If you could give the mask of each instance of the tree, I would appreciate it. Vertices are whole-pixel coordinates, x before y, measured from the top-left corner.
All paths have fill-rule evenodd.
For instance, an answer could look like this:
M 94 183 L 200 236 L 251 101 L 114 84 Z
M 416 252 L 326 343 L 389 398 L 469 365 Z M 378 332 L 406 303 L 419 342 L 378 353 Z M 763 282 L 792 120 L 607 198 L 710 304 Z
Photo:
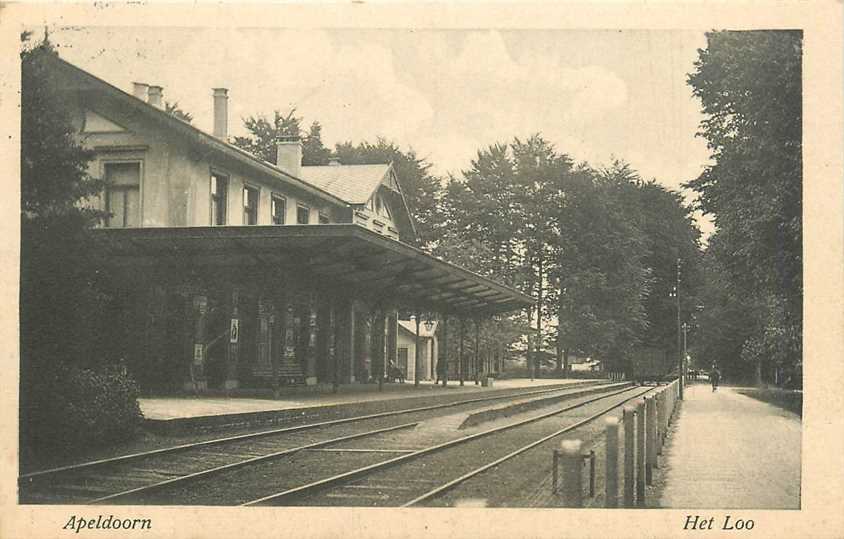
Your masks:
M 110 333 L 103 328 L 110 298 L 102 286 L 104 272 L 95 252 L 89 248 L 88 230 L 106 215 L 85 202 L 102 192 L 105 182 L 88 176 L 87 167 L 92 155 L 77 142 L 63 90 L 51 67 L 57 53 L 46 39 L 34 46 L 29 46 L 28 35 L 24 33 L 21 76 L 21 242 L 20 269 L 20 455 L 23 462 L 39 452 L 51 454 L 72 452 L 89 446 L 124 439 L 134 434 L 142 419 L 137 400 L 138 387 L 126 372 L 109 364 L 114 358 L 106 354 Z
M 687 185 L 698 192 L 700 209 L 713 216 L 723 248 L 720 261 L 731 284 L 743 292 L 733 299 L 756 306 L 750 325 L 757 328 L 742 351 L 743 361 L 755 361 L 758 380 L 767 365 L 777 361 L 786 363 L 793 369 L 801 365 L 802 303 L 802 96 L 801 77 L 802 33 L 798 31 L 725 32 L 707 34 L 707 49 L 700 50 L 694 71 L 688 78 L 694 96 L 700 99 L 706 119 L 702 121 L 700 135 L 706 138 L 714 163 Z
M 607 369 L 619 370 L 624 368 L 631 351 L 641 343 L 648 323 L 644 302 L 651 289 L 651 271 L 643 262 L 646 251 L 645 238 L 637 227 L 631 209 L 627 203 L 628 191 L 634 188 L 623 175 L 602 174 L 582 164 L 568 181 L 554 216 L 554 228 L 559 231 L 554 248 L 556 264 L 553 272 L 560 292 L 558 307 L 563 348 L 576 350 L 603 361 Z
M 302 137 L 302 118 L 295 115 L 297 109 L 293 108 L 286 115 L 275 109 L 271 119 L 263 115 L 251 116 L 244 119 L 244 126 L 250 132 L 249 136 L 236 136 L 233 141 L 235 145 L 270 163 L 276 164 L 277 156 L 277 144 L 280 139 L 287 137 Z M 321 125 L 317 122 L 313 122 L 302 141 L 303 151 L 303 164 L 309 165 L 320 164 L 327 164 L 329 152 L 322 144 L 321 135 Z
M 193 119 L 192 114 L 181 109 L 178 102 L 169 102 L 165 101 L 165 112 L 166 112 L 187 123 L 191 123 Z
M 267 162 L 275 164 L 277 157 L 277 142 L 283 137 L 299 137 L 301 118 L 295 117 L 295 109 L 291 109 L 286 115 L 282 115 L 278 110 L 274 110 L 272 120 L 262 115 L 248 117 L 244 119 L 244 125 L 251 135 L 245 137 L 237 136 L 233 139 L 233 144 L 251 153 Z
M 74 139 L 75 133 L 57 81 L 52 74 L 49 63 L 56 52 L 46 40 L 36 46 L 27 48 L 22 52 L 21 107 L 21 338 L 22 361 L 53 360 L 57 357 L 80 358 L 83 351 L 74 348 L 97 309 L 100 294 L 92 285 L 96 262 L 84 248 L 88 229 L 106 215 L 83 202 L 102 192 L 105 182 L 88 176 L 87 167 L 92 155 Z

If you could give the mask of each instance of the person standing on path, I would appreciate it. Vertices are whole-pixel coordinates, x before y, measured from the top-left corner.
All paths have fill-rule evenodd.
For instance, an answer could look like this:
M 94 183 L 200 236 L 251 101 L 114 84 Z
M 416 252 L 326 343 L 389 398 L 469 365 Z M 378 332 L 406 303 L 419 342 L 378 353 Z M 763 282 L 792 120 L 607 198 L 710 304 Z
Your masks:
M 716 364 L 713 364 L 710 374 L 710 379 L 712 384 L 712 388 L 713 392 L 716 391 L 720 380 L 720 372 Z

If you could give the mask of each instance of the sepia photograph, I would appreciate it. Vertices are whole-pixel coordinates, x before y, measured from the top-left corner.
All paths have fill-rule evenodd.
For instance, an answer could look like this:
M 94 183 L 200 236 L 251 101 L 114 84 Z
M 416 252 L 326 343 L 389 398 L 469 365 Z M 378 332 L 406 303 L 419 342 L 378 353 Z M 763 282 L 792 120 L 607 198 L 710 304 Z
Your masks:
M 290 514 L 291 508 L 318 508 L 327 520 L 343 508 L 415 509 L 482 519 L 500 509 L 576 509 L 613 516 L 629 509 L 672 510 L 666 538 L 699 531 L 775 534 L 758 510 L 798 514 L 805 509 L 804 348 L 804 129 L 806 31 L 802 27 L 664 26 L 649 28 L 337 25 L 186 23 L 138 18 L 127 24 L 30 21 L 16 29 L 19 87 L 19 249 L 16 378 L 18 387 L 15 506 L 29 511 L 60 507 L 51 526 L 56 535 L 161 532 L 144 508 L 242 507 L 231 519 Z M 353 536 L 390 536 L 352 527 Z M 394 536 L 417 536 L 407 527 Z

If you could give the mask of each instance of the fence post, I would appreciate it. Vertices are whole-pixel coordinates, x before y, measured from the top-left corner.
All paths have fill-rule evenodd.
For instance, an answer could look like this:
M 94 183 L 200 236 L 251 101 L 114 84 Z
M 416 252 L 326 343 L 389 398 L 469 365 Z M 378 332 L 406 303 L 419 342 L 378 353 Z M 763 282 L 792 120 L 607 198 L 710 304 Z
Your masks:
M 656 430 L 656 453 L 661 456 L 662 450 L 662 440 L 663 428 L 662 424 L 663 412 L 662 405 L 663 407 L 663 394 L 661 390 L 655 397 L 655 411 L 654 418 Z
M 645 426 L 646 421 L 644 401 L 639 401 L 636 406 L 636 413 L 637 417 L 636 426 L 636 470 L 636 491 L 637 505 L 644 506 L 645 490 L 645 453 L 646 449 Z
M 656 435 L 657 426 L 656 417 L 657 413 L 656 402 L 652 396 L 651 398 L 646 399 L 646 431 L 647 435 L 646 444 L 647 448 L 646 481 L 648 485 L 652 484 L 653 468 L 657 468 L 657 448 Z
M 624 507 L 632 507 L 634 499 L 635 447 L 635 410 L 631 407 L 624 407 L 623 417 L 624 425 L 624 438 L 625 442 L 624 455 Z
M 618 507 L 618 481 L 619 477 L 618 472 L 619 434 L 619 422 L 618 418 L 614 416 L 606 417 L 606 456 L 605 507 L 610 508 Z
M 561 456 L 562 472 L 562 487 L 560 490 L 563 495 L 563 507 L 583 507 L 582 479 L 583 457 L 581 453 L 581 441 L 577 439 L 572 440 L 565 440 L 561 442 L 561 446 L 562 452 Z

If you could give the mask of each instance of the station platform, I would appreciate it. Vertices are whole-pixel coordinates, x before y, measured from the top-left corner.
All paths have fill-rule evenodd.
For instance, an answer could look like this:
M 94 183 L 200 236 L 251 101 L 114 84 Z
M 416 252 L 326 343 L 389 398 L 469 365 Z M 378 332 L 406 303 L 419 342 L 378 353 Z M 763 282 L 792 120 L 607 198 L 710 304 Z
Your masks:
M 693 384 L 687 387 L 666 445 L 663 450 L 661 489 L 654 503 L 656 507 L 684 509 L 800 509 L 801 463 L 801 419 L 797 414 L 741 394 L 731 387 L 720 387 L 714 393 L 709 384 Z
M 138 399 L 146 421 L 146 426 L 155 431 L 166 433 L 264 423 L 283 423 L 298 419 L 332 419 L 354 414 L 375 413 L 392 409 L 413 407 L 435 402 L 461 399 L 469 395 L 491 394 L 516 389 L 526 389 L 594 383 L 599 380 L 569 379 L 502 379 L 494 381 L 493 387 L 483 387 L 467 380 L 463 387 L 456 381 L 450 380 L 447 387 L 423 381 L 417 389 L 412 382 L 383 384 L 381 392 L 376 384 L 343 384 L 335 394 L 329 386 L 305 393 L 282 394 L 279 399 L 234 397 L 150 397 Z

